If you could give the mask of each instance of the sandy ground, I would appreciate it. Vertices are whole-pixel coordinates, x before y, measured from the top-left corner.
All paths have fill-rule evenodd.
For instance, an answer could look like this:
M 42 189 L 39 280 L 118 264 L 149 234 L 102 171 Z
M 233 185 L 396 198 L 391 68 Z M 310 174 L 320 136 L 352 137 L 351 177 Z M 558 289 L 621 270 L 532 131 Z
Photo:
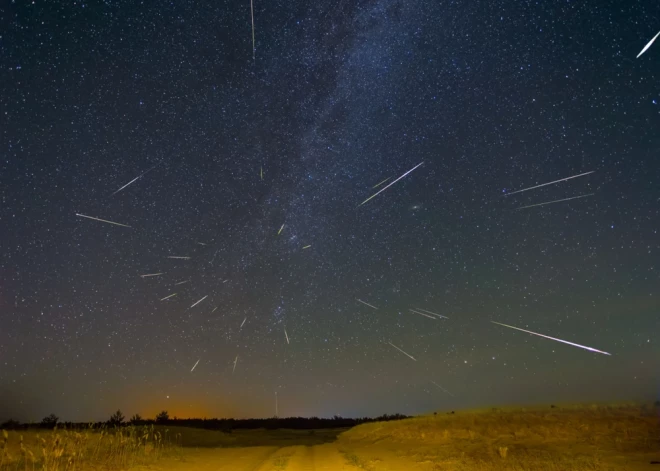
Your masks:
M 155 465 L 147 467 L 135 468 L 142 470 L 165 471 L 190 471 L 194 470 L 205 471 L 352 471 L 361 469 L 347 463 L 346 459 L 334 443 L 312 446 L 286 446 L 282 447 L 268 446 L 225 448 L 190 449 L 184 450 L 182 458 L 175 460 L 164 460 Z
M 181 458 L 174 460 L 164 460 L 148 467 L 135 468 L 135 471 L 302 471 L 356 471 L 360 470 L 379 471 L 423 471 L 460 469 L 459 460 L 446 460 L 442 464 L 410 456 L 403 456 L 403 451 L 381 446 L 370 446 L 358 449 L 349 449 L 338 443 L 328 443 L 320 445 L 304 446 L 260 446 L 224 448 L 185 449 Z M 601 466 L 593 468 L 598 470 L 645 471 L 660 471 L 660 466 L 650 465 L 650 459 L 658 459 L 657 455 L 609 456 Z

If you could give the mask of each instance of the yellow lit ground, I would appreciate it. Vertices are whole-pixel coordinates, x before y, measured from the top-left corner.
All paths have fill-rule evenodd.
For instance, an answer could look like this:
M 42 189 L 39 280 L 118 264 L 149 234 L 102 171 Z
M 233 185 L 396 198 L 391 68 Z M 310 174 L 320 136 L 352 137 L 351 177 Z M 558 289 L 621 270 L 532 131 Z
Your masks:
M 650 465 L 651 460 L 660 461 L 660 429 L 657 409 L 630 405 L 613 406 L 574 406 L 496 409 L 442 413 L 400 421 L 365 424 L 348 430 L 278 431 L 254 430 L 229 433 L 174 427 L 160 429 L 163 439 L 140 441 L 141 432 L 132 435 L 139 441 L 134 447 L 124 431 L 120 440 L 111 431 L 101 440 L 95 431 L 86 443 L 86 459 L 80 460 L 75 469 L 121 469 L 163 471 L 313 471 L 318 470 L 455 471 L 535 471 L 660 470 L 660 465 Z M 26 432 L 24 449 L 34 446 L 35 432 Z M 19 452 L 11 436 L 8 449 L 15 458 Z M 6 462 L 0 469 L 25 469 Z M 97 444 L 111 436 L 115 437 L 102 447 Z M 179 444 L 175 446 L 158 445 L 168 440 Z M 122 439 L 124 448 L 118 448 L 117 442 Z

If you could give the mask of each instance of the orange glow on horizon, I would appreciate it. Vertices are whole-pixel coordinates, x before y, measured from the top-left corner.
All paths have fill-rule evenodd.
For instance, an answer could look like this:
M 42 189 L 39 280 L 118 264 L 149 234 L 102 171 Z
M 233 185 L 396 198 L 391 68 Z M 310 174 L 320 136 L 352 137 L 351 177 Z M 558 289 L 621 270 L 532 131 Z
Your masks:
M 213 418 L 218 416 L 219 411 L 211 408 L 197 400 L 187 400 L 183 399 L 175 400 L 158 401 L 156 405 L 152 404 L 145 410 L 144 417 L 151 419 L 155 418 L 157 414 L 164 410 L 168 412 L 170 418 L 176 417 L 180 419 L 195 418 Z

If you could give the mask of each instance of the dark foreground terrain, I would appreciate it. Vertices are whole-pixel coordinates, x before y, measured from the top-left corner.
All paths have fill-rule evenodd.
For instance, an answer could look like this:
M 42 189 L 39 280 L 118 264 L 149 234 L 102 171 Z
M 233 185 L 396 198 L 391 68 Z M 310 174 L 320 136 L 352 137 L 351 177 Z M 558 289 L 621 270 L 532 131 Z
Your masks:
M 650 461 L 660 461 L 660 430 L 657 408 L 634 405 L 595 405 L 497 409 L 445 412 L 398 421 L 368 423 L 349 429 L 311 430 L 241 430 L 230 433 L 189 428 L 149 426 L 79 431 L 41 431 L 9 432 L 2 453 L 0 470 L 29 469 L 57 470 L 114 469 L 168 471 L 190 470 L 211 471 L 288 471 L 345 470 L 434 471 L 440 470 L 475 471 L 507 470 L 562 471 L 624 470 L 636 471 L 660 469 L 660 465 L 652 465 Z

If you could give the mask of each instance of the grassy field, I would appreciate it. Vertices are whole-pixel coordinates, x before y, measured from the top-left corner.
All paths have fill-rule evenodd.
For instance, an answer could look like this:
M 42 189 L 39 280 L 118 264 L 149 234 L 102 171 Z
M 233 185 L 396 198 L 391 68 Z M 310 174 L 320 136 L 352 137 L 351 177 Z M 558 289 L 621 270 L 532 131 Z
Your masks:
M 660 469 L 649 464 L 651 460 L 660 460 L 660 429 L 657 408 L 623 404 L 619 405 L 506 408 L 445 412 L 398 421 L 364 424 L 348 430 L 248 430 L 229 433 L 189 428 L 151 426 L 91 429 L 81 431 L 51 430 L 3 431 L 0 437 L 0 471 L 37 470 L 49 471 L 98 470 L 226 470 L 274 471 L 330 470 L 437 471 L 441 470 L 474 471 L 575 471 Z
M 175 459 L 180 455 L 182 439 L 182 434 L 164 427 L 145 426 L 139 427 L 128 426 L 119 428 L 102 427 L 97 429 L 90 428 L 86 430 L 46 430 L 2 431 L 0 437 L 0 471 L 19 470 L 67 471 L 93 469 L 126 469 L 142 464 L 152 463 L 162 459 Z
M 383 469 L 474 470 L 518 470 L 561 471 L 647 469 L 652 459 L 660 461 L 660 429 L 657 409 L 625 404 L 621 405 L 608 405 L 517 408 L 500 408 L 437 414 L 392 422 L 361 425 L 341 434 L 338 444 L 351 462 L 364 469 Z
M 314 446 L 336 441 L 338 434 L 347 429 L 315 430 L 310 431 L 290 430 L 239 430 L 232 433 L 175 426 L 127 426 L 119 428 L 110 427 L 92 428 L 85 430 L 43 430 L 33 429 L 17 431 L 2 431 L 0 437 L 0 471 L 19 470 L 64 470 L 68 471 L 93 469 L 121 470 L 170 461 L 180 461 L 189 456 L 191 450 L 201 449 L 261 447 L 282 448 L 294 446 Z

